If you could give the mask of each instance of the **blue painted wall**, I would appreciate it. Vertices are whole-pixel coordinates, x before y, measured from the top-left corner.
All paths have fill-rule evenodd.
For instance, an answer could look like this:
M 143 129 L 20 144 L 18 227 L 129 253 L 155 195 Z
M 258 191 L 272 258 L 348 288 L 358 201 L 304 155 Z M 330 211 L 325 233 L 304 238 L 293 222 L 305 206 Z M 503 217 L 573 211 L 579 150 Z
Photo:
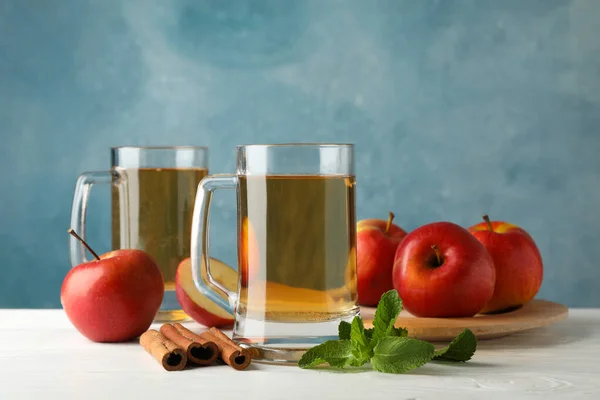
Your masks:
M 70 0 L 57 1 L 3 0 L 0 4 L 0 307 L 59 307 L 59 286 L 69 267 L 67 230 L 75 178 L 82 171 L 108 168 L 110 145 L 194 144 L 211 146 L 211 172 L 234 171 L 233 145 L 243 142 L 342 141 L 357 145 L 358 218 L 384 217 L 392 209 L 406 230 L 434 220 L 449 220 L 466 226 L 478 222 L 482 213 L 522 225 L 536 238 L 545 260 L 546 274 L 540 296 L 575 306 L 600 306 L 600 26 L 600 2 L 593 0 L 478 0 L 281 1 L 155 0 L 122 2 Z M 212 254 L 234 264 L 235 203 L 233 193 L 218 194 L 213 215 Z M 108 189 L 99 187 L 92 194 L 88 238 L 98 251 L 109 250 Z

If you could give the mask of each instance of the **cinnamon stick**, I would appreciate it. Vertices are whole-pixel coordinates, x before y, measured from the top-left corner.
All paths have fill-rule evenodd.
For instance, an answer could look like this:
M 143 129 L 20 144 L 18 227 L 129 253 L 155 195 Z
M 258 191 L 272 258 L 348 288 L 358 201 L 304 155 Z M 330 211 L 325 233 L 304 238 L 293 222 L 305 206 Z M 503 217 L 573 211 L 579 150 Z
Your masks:
M 197 335 L 180 324 L 178 323 L 173 325 L 169 324 L 165 324 L 161 326 L 160 331 L 164 336 L 175 343 L 185 351 L 189 360 L 199 365 L 208 365 L 214 362 L 217 358 L 219 354 L 219 350 L 216 344 Z
M 186 352 L 179 347 L 172 341 L 163 336 L 161 333 L 152 329 L 147 331 L 140 336 L 140 343 L 142 347 L 160 363 L 165 370 L 170 371 L 176 371 L 184 369 L 187 361 L 187 357 Z
M 250 351 L 241 347 L 234 342 L 226 335 L 218 329 L 213 327 L 199 335 L 205 338 L 205 339 L 214 341 L 220 350 L 220 359 L 233 368 L 237 370 L 242 370 L 246 368 L 250 365 L 252 357 Z

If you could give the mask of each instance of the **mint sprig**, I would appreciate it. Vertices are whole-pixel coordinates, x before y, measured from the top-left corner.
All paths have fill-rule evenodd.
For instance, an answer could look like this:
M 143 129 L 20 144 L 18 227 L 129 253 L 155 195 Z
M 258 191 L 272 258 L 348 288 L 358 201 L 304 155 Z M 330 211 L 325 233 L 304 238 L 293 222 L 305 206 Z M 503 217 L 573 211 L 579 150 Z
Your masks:
M 396 320 L 402 309 L 402 303 L 396 291 L 390 290 L 382 295 L 377 307 L 373 324 L 373 328 L 365 329 L 361 318 L 357 315 L 351 323 L 341 321 L 338 327 L 338 334 L 339 340 L 330 340 L 308 350 L 301 358 L 297 365 L 302 368 L 310 368 L 326 363 L 335 368 L 358 367 L 368 363 L 377 371 L 387 373 L 403 373 L 422 366 L 431 361 L 442 361 L 465 362 L 471 359 L 476 349 L 477 340 L 474 334 L 467 328 L 447 346 L 435 352 L 431 343 L 413 338 L 409 338 L 407 329 L 395 327 Z

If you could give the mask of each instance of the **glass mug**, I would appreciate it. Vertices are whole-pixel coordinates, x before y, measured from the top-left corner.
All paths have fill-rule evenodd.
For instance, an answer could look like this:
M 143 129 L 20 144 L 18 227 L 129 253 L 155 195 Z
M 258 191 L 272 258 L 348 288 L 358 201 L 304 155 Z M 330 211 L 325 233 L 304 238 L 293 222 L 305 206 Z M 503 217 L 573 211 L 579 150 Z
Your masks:
M 295 363 L 307 349 L 326 340 L 337 338 L 339 321 L 352 321 L 359 312 L 357 302 L 355 187 L 353 144 L 280 144 L 237 146 L 237 173 L 233 175 L 213 175 L 205 177 L 199 184 L 193 214 L 191 254 L 193 280 L 198 289 L 219 306 L 234 316 L 233 339 L 242 346 L 252 349 L 255 359 L 265 362 Z M 233 286 L 219 282 L 211 271 L 209 251 L 209 212 L 212 194 L 216 189 L 237 189 L 238 286 L 236 291 L 229 290 Z
M 208 147 L 116 147 L 111 149 L 111 171 L 87 172 L 80 175 L 76 184 L 71 216 L 71 228 L 85 238 L 87 204 L 92 185 L 98 183 L 111 184 L 112 249 L 133 248 L 143 250 L 152 256 L 159 267 L 163 276 L 165 289 L 163 301 L 155 321 L 181 321 L 189 318 L 181 309 L 175 294 L 175 277 L 178 264 L 190 255 L 191 229 L 193 210 L 197 187 L 202 178 L 208 174 Z M 70 258 L 73 266 L 86 262 L 85 248 L 76 238 L 70 238 Z

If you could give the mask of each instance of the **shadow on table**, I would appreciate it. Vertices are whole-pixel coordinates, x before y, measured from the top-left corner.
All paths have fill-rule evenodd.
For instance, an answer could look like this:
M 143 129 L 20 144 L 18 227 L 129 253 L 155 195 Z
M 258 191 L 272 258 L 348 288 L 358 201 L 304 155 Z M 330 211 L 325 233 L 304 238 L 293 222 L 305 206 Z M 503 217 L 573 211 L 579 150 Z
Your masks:
M 425 365 L 420 368 L 409 371 L 404 374 L 409 375 L 432 376 L 449 376 L 458 375 L 467 371 L 473 372 L 475 371 L 480 372 L 485 371 L 493 373 L 495 368 L 505 368 L 505 366 L 491 362 L 479 362 L 471 360 L 465 363 L 448 362 L 440 361 L 434 361 Z
M 503 366 L 488 362 L 484 363 L 474 361 L 470 361 L 466 363 L 446 362 L 436 361 L 429 364 L 427 364 L 419 368 L 403 373 L 403 375 L 415 375 L 438 376 L 447 376 L 457 372 L 457 369 L 466 370 L 476 369 L 480 371 L 484 369 L 492 372 L 495 367 L 501 368 Z M 366 364 L 358 368 L 350 367 L 341 369 L 339 368 L 331 368 L 327 366 L 320 366 L 311 369 L 315 370 L 320 370 L 335 374 L 358 374 L 368 372 L 375 372 L 375 371 L 370 364 Z M 379 373 L 379 376 L 396 376 L 396 374 L 391 374 Z
M 314 370 L 321 370 L 326 371 L 331 373 L 344 374 L 351 374 L 362 373 L 374 370 L 369 364 L 365 364 L 365 365 L 358 367 L 335 368 L 330 367 L 326 365 L 319 366 L 311 368 Z
M 516 349 L 551 347 L 565 345 L 578 342 L 587 338 L 592 335 L 597 328 L 594 324 L 593 320 L 580 317 L 578 318 L 570 317 L 565 320 L 551 326 L 524 331 L 501 338 L 478 341 L 478 349 L 485 350 L 489 350 L 505 348 Z

